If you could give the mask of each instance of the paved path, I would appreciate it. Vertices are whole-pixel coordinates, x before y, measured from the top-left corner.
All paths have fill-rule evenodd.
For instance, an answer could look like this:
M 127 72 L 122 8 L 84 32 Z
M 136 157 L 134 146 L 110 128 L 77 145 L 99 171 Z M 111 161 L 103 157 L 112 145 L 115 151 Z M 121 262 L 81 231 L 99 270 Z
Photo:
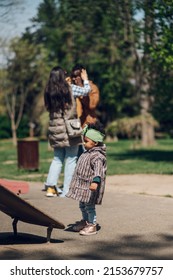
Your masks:
M 45 259 L 88 260 L 96 259 L 115 260 L 130 260 L 173 259 L 173 176 L 157 175 L 119 175 L 117 176 L 108 176 L 107 181 L 107 187 L 102 205 L 97 207 L 97 216 L 100 229 L 96 235 L 85 237 L 71 231 L 70 227 L 73 223 L 81 218 L 77 202 L 66 198 L 47 198 L 42 190 L 42 183 L 30 183 L 30 193 L 20 196 L 49 215 L 64 223 L 67 229 L 63 230 L 54 229 L 52 233 L 52 238 L 51 243 L 46 243 L 46 233 L 47 229 L 44 227 L 18 222 L 18 238 L 15 240 L 12 233 L 12 219 L 0 211 L 1 226 L 0 231 L 0 259 L 15 259 L 19 260 L 28 259 L 47 260 Z

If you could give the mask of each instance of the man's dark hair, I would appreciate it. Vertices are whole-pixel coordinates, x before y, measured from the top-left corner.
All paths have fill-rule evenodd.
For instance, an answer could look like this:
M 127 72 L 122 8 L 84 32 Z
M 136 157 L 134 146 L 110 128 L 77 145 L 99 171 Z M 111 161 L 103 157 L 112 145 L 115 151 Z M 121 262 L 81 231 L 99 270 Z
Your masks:
M 87 69 L 81 64 L 77 64 L 72 68 L 72 72 L 79 70 L 81 71 L 83 69 Z

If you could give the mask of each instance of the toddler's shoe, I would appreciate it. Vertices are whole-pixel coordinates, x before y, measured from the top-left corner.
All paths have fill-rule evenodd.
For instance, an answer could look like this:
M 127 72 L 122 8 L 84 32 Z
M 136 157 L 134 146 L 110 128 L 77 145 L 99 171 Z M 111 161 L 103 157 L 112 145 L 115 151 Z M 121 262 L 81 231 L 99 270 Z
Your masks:
M 96 224 L 91 224 L 87 223 L 87 225 L 81 230 L 79 232 L 80 235 L 84 235 L 87 236 L 97 234 Z
M 49 197 L 54 197 L 58 196 L 58 193 L 55 187 L 48 187 L 47 190 L 46 196 Z
M 79 222 L 74 226 L 73 225 L 73 230 L 76 232 L 80 232 L 87 224 L 88 223 L 84 220 L 82 220 Z

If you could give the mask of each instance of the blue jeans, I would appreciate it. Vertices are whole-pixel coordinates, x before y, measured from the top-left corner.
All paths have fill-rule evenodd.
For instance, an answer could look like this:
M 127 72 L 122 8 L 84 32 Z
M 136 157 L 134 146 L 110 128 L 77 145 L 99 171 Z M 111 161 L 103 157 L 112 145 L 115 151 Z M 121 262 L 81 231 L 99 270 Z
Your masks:
M 65 197 L 69 189 L 69 186 L 73 175 L 77 160 L 78 150 L 78 146 L 72 146 L 70 147 L 62 147 L 54 148 L 54 158 L 50 166 L 48 175 L 47 180 L 45 185 L 48 186 L 56 186 L 59 179 L 59 177 L 61 173 L 63 164 L 65 163 L 64 170 L 64 176 L 63 191 L 61 195 L 61 197 Z
M 88 223 L 95 224 L 96 224 L 96 215 L 95 204 L 92 204 L 83 202 L 79 202 L 79 207 L 82 213 L 82 219 L 88 222 Z

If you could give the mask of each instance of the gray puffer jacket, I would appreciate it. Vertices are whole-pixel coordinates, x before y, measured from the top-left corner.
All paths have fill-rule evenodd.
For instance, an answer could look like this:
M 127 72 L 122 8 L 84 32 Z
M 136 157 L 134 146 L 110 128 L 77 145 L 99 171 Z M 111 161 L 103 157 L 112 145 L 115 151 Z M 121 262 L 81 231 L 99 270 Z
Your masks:
M 81 137 L 78 137 L 70 139 L 67 134 L 64 120 L 62 115 L 62 111 L 58 112 L 50 112 L 49 117 L 50 118 L 49 122 L 48 133 L 48 137 L 50 144 L 53 148 L 60 147 L 65 147 L 78 145 L 82 143 L 82 141 Z M 64 113 L 64 117 L 67 119 L 72 119 L 77 118 L 76 105 L 75 99 L 73 97 L 72 99 L 72 106 L 70 109 L 66 109 Z

